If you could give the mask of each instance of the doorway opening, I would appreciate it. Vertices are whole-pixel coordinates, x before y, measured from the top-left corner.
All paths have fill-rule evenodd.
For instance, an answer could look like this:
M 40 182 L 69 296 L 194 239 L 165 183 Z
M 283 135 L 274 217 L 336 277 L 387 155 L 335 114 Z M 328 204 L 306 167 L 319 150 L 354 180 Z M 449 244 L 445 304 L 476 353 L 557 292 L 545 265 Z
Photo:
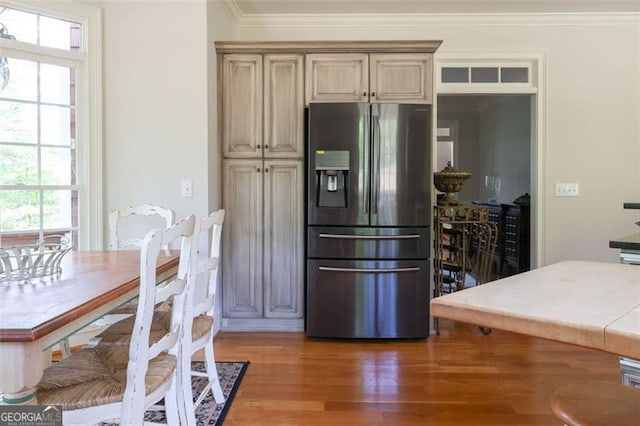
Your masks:
M 482 205 L 488 207 L 490 220 L 496 224 L 498 229 L 498 246 L 495 252 L 491 279 L 499 278 L 531 269 L 531 219 L 530 204 L 532 189 L 532 110 L 535 104 L 534 94 L 453 94 L 438 96 L 436 153 L 437 157 L 437 170 L 441 170 L 449 161 L 458 170 L 470 172 L 471 176 L 465 183 L 457 198 L 462 202 Z
M 546 203 L 546 177 L 545 173 L 546 151 L 545 137 L 546 133 L 545 109 L 546 99 L 546 53 L 542 51 L 442 50 L 437 55 L 435 76 L 437 99 L 435 106 L 438 125 L 449 129 L 452 139 L 449 150 L 455 167 L 473 174 L 459 195 L 461 200 L 476 200 L 487 203 L 504 201 L 506 205 L 515 205 L 514 201 L 529 203 L 529 233 L 528 261 L 531 269 L 546 264 L 545 247 L 546 223 L 545 219 Z M 475 151 L 475 158 L 467 153 L 464 117 L 454 117 L 466 110 L 471 114 L 476 114 L 478 133 Z M 518 136 L 518 141 L 507 142 L 509 131 Z M 434 158 L 437 158 L 437 144 L 434 144 Z M 524 147 L 528 141 L 528 151 Z

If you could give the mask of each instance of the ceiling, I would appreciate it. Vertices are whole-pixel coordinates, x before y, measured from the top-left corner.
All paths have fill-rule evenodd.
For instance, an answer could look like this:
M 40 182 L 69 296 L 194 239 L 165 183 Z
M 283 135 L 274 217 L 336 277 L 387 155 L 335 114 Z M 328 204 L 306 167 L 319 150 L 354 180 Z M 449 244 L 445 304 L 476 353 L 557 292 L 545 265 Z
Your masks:
M 338 14 L 452 14 L 458 13 L 462 14 L 477 13 L 487 14 L 502 13 L 597 13 L 640 12 L 640 0 L 220 0 L 228 6 L 236 10 L 240 16 L 281 15 Z

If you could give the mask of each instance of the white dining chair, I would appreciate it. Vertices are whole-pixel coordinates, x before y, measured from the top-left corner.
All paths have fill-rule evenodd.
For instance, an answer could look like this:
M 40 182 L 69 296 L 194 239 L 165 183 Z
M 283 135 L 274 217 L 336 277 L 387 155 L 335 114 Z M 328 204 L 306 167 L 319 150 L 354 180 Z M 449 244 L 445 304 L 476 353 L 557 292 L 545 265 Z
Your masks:
M 185 406 L 186 418 L 190 421 L 195 419 L 195 410 L 211 390 L 217 404 L 222 404 L 225 400 L 217 373 L 213 344 L 214 312 L 216 304 L 217 282 L 220 259 L 221 234 L 225 215 L 225 211 L 221 209 L 204 218 L 197 218 L 194 228 L 194 241 L 191 258 L 195 260 L 189 269 L 192 276 L 189 281 L 194 284 L 186 295 L 183 325 L 184 329 L 184 339 L 181 345 L 180 368 L 181 379 L 182 401 Z M 98 337 L 102 342 L 123 341 L 131 337 L 134 323 L 131 318 L 126 318 L 107 328 Z M 170 318 L 166 312 L 157 310 L 152 323 L 152 330 L 163 330 L 167 328 Z M 208 382 L 194 403 L 191 382 L 191 375 L 208 378 Z M 192 354 L 204 348 L 205 362 L 205 372 L 193 371 L 191 367 Z M 211 231 L 211 240 L 206 255 L 201 257 L 198 252 L 198 239 L 208 236 Z M 196 296 L 197 286 L 200 282 L 206 283 L 206 293 L 204 297 Z
M 63 425 L 91 425 L 116 419 L 123 425 L 142 425 L 145 411 L 164 398 L 168 425 L 191 424 L 194 420 L 187 420 L 182 397 L 178 390 L 180 379 L 178 375 L 180 350 L 183 339 L 182 325 L 187 294 L 193 285 L 190 269 L 193 251 L 195 217 L 191 215 L 163 231 L 157 230 L 149 231 L 143 241 L 140 257 L 140 289 L 137 311 L 133 321 L 133 334 L 126 339 L 101 342 L 94 347 L 87 347 L 75 352 L 69 357 L 45 369 L 43 376 L 37 387 L 38 403 L 44 405 L 61 405 L 63 410 Z M 177 276 L 173 279 L 156 286 L 156 263 L 162 247 L 181 239 L 181 249 Z M 152 327 L 155 306 L 160 302 L 171 301 L 170 321 L 166 329 Z
M 211 235 L 207 253 L 203 257 L 196 253 L 192 255 L 194 262 L 191 272 L 194 276 L 191 282 L 198 283 L 202 282 L 206 283 L 206 295 L 201 299 L 196 299 L 195 285 L 187 295 L 184 325 L 185 332 L 191 328 L 191 339 L 186 341 L 182 346 L 181 363 L 182 383 L 189 384 L 182 386 L 183 398 L 188 419 L 195 419 L 195 411 L 207 395 L 211 391 L 217 404 L 221 404 L 225 402 L 216 367 L 213 342 L 214 332 L 214 316 L 216 304 L 217 284 L 220 263 L 221 243 L 222 230 L 225 216 L 225 210 L 221 209 L 206 217 L 196 220 L 193 249 L 197 249 L 197 242 L 199 238 Z M 193 392 L 191 384 L 191 376 L 206 377 L 209 381 L 196 400 L 193 403 Z M 202 349 L 204 350 L 205 360 L 205 372 L 194 371 L 191 367 L 192 354 Z
M 174 210 L 157 205 L 149 204 L 142 204 L 113 209 L 109 211 L 108 230 L 109 237 L 108 244 L 109 250 L 139 250 L 142 246 L 144 236 L 150 229 L 166 229 L 175 223 L 176 217 Z M 117 322 L 135 313 L 137 308 L 137 300 L 132 300 L 117 308 L 93 324 L 99 330 Z M 71 355 L 70 337 L 66 337 L 58 343 L 62 355 L 65 359 Z M 163 249 L 170 249 L 169 244 L 164 244 Z M 92 344 L 90 339 L 88 344 Z
M 175 214 L 174 210 L 160 206 L 151 204 L 142 204 L 121 208 L 111 209 L 109 216 L 109 250 L 140 249 L 142 240 L 140 238 L 147 230 L 151 229 L 155 226 L 165 230 L 175 223 Z M 131 315 L 135 313 L 137 304 L 136 300 L 132 300 L 115 309 L 108 315 L 102 318 L 97 324 L 104 326 L 112 324 L 123 318 L 122 315 Z M 162 247 L 166 250 L 170 249 L 170 244 L 166 244 Z

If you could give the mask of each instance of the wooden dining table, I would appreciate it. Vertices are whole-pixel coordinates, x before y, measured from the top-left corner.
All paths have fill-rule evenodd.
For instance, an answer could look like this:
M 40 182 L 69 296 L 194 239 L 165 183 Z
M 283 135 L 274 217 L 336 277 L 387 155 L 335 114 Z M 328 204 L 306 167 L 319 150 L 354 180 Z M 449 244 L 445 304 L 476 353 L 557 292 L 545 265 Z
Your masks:
M 1 404 L 25 404 L 35 402 L 35 387 L 42 376 L 43 371 L 51 362 L 50 348 L 66 337 L 82 329 L 119 306 L 136 297 L 140 282 L 140 252 L 135 250 L 119 251 L 70 251 L 62 261 L 62 273 L 58 276 L 33 280 L 27 283 L 0 283 L 0 384 Z M 163 251 L 159 257 L 156 270 L 159 283 L 177 274 L 179 251 Z

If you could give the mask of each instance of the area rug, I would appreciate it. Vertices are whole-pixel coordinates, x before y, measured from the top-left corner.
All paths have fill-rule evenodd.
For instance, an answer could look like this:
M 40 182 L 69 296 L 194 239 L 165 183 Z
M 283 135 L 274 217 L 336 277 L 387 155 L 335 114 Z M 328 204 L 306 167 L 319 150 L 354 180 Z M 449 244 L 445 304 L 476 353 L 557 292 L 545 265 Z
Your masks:
M 216 362 L 216 367 L 224 396 L 226 401 L 222 404 L 216 404 L 211 391 L 209 391 L 207 396 L 198 407 L 196 413 L 197 426 L 220 426 L 223 422 L 248 366 L 249 362 Z M 202 390 L 209 381 L 205 378 L 192 376 L 192 384 L 194 400 L 199 396 Z M 195 371 L 205 371 L 204 362 L 192 362 L 192 369 Z
M 196 411 L 196 422 L 198 426 L 218 426 L 222 425 L 225 417 L 231 405 L 240 383 L 249 364 L 247 360 L 246 362 L 216 362 L 216 366 L 225 400 L 224 404 L 216 404 L 210 390 Z M 192 376 L 192 383 L 194 402 L 209 381 L 204 377 L 196 377 Z M 144 420 L 149 422 L 166 423 L 166 419 L 164 411 L 160 410 L 147 411 Z M 192 366 L 193 371 L 205 371 L 204 362 L 193 361 Z M 110 424 L 103 424 L 103 426 L 110 426 Z

